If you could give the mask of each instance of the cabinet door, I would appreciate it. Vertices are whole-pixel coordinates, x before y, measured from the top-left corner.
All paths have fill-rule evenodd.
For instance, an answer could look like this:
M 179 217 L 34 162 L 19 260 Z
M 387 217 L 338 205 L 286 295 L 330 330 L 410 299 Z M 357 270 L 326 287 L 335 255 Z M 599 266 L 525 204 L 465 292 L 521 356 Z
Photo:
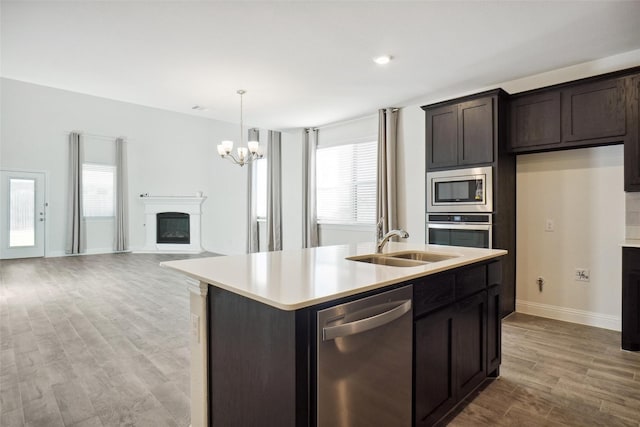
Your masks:
M 462 165 L 468 165 L 489 163 L 493 162 L 494 157 L 493 153 L 494 149 L 494 131 L 493 98 L 489 97 L 466 102 L 459 104 L 458 135 L 458 163 Z
M 624 187 L 626 192 L 635 191 L 640 191 L 640 76 L 635 76 L 629 79 L 630 83 L 629 103 L 628 110 L 629 115 L 628 132 L 624 147 Z
M 510 146 L 512 150 L 557 144 L 561 143 L 560 106 L 560 91 L 552 91 L 540 94 L 526 95 L 513 100 L 510 105 Z
M 453 358 L 453 312 L 455 307 L 452 305 L 444 309 L 433 313 L 415 322 L 415 426 L 429 426 L 446 414 L 455 404 L 455 397 L 453 377 L 454 373 Z
M 427 169 L 456 166 L 458 157 L 457 149 L 458 115 L 458 111 L 457 104 L 426 110 L 426 158 Z
M 562 90 L 562 103 L 563 141 L 568 142 L 624 136 L 626 132 L 624 79 L 620 78 L 586 84 L 581 84 Z
M 623 272 L 622 295 L 622 348 L 625 350 L 636 351 L 640 351 L 640 248 L 632 248 L 624 247 L 622 265 Z
M 487 307 L 487 352 L 486 356 L 487 360 L 487 366 L 486 371 L 489 376 L 497 377 L 499 374 L 499 369 L 501 361 L 501 316 L 500 285 L 498 284 L 489 288 L 488 292 Z
M 458 303 L 454 319 L 455 344 L 456 388 L 458 395 L 465 396 L 484 380 L 486 367 L 485 356 L 487 303 L 487 292 L 483 291 Z

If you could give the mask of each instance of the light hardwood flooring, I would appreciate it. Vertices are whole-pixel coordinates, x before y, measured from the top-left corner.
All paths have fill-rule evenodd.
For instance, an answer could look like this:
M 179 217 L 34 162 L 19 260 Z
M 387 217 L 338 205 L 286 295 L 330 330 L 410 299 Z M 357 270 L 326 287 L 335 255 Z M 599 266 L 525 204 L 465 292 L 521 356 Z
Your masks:
M 27 426 L 188 426 L 190 421 L 188 324 L 189 310 L 189 296 L 184 276 L 158 266 L 161 261 L 190 257 L 182 255 L 115 254 L 9 261 L 0 261 L 0 427 Z
M 449 418 L 451 426 L 501 426 L 506 425 L 531 426 L 640 426 L 640 352 L 627 352 L 620 349 L 620 333 L 603 329 L 515 313 L 503 320 L 501 376 L 497 379 L 485 382 L 484 387 L 472 394 L 467 400 L 468 404 L 461 412 L 452 414 Z
M 0 261 L 0 426 L 189 426 L 189 407 L 188 294 L 183 276 L 158 266 L 159 262 L 186 256 L 120 254 L 10 261 Z M 620 333 L 520 314 L 514 314 L 503 321 L 503 361 L 500 379 L 487 382 L 469 398 L 467 407 L 450 415 L 445 423 L 455 426 L 508 425 L 531 426 L 640 426 L 640 354 L 620 351 Z

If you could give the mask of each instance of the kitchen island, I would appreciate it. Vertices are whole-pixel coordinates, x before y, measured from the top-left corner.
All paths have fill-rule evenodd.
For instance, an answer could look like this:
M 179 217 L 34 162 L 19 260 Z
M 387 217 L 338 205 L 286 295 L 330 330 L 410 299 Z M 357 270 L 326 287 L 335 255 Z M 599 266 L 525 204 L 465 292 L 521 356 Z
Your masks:
M 191 284 L 191 384 L 192 426 L 225 425 L 317 425 L 316 397 L 317 355 L 317 315 L 320 310 L 409 285 L 412 290 L 412 363 L 413 387 L 406 392 L 410 395 L 409 410 L 416 425 L 430 425 L 444 415 L 487 377 L 498 375 L 500 359 L 499 287 L 501 279 L 500 257 L 507 251 L 391 242 L 385 247 L 383 256 L 396 255 L 401 261 L 376 265 L 368 255 L 376 252 L 374 243 L 164 262 L 163 266 L 177 270 L 187 275 Z M 435 254 L 434 262 L 423 263 L 412 258 L 411 253 Z M 370 258 L 359 261 L 346 258 Z

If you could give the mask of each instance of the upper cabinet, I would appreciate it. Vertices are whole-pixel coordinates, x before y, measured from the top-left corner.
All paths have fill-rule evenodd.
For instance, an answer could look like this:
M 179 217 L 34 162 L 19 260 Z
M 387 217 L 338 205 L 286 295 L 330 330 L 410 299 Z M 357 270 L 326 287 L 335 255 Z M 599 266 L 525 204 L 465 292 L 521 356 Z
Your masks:
M 427 170 L 431 170 L 464 166 L 485 165 L 494 163 L 497 147 L 498 111 L 499 97 L 505 93 L 499 89 L 481 94 L 422 107 L 426 114 L 426 160 Z
M 630 69 L 512 95 L 509 100 L 509 113 L 508 150 L 517 154 L 624 143 L 624 159 L 625 191 L 640 191 L 640 67 Z
M 629 78 L 628 83 L 629 88 L 628 105 L 628 135 L 625 141 L 624 152 L 624 185 L 625 191 L 640 191 L 640 75 L 636 75 Z
M 626 107 L 626 77 L 612 77 L 593 81 L 580 81 L 514 95 L 510 98 L 509 115 L 509 147 L 512 152 L 519 153 L 574 148 L 595 145 L 622 143 L 627 133 Z
M 624 78 L 615 78 L 593 83 L 573 85 L 562 90 L 562 117 L 563 127 L 562 132 L 563 142 L 569 144 L 577 142 L 600 141 L 612 138 L 620 140 L 626 133 Z
M 510 146 L 513 151 L 519 151 L 526 150 L 532 147 L 552 147 L 561 143 L 561 127 L 560 112 L 561 108 L 559 91 L 555 91 L 519 97 L 511 100 L 510 105 Z

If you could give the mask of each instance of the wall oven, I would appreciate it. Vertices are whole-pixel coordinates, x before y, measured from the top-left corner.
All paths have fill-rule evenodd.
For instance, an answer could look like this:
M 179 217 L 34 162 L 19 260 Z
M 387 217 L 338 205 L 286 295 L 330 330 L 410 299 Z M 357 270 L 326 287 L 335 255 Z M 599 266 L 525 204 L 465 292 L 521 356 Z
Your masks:
M 426 239 L 427 243 L 443 245 L 485 248 L 492 249 L 492 214 L 466 214 L 446 213 L 444 214 L 427 214 L 427 234 Z
M 426 178 L 427 205 L 426 209 L 427 213 L 441 212 L 445 213 L 460 212 L 493 212 L 493 190 L 492 167 L 479 167 L 475 168 L 428 172 Z

